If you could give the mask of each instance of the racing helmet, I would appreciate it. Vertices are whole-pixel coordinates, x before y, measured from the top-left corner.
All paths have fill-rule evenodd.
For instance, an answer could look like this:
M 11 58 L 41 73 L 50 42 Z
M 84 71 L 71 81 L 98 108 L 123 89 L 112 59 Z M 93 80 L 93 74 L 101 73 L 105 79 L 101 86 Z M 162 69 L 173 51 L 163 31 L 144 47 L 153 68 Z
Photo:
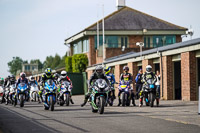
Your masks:
M 147 65 L 146 68 L 146 72 L 148 73 L 152 72 L 152 68 L 151 65 Z

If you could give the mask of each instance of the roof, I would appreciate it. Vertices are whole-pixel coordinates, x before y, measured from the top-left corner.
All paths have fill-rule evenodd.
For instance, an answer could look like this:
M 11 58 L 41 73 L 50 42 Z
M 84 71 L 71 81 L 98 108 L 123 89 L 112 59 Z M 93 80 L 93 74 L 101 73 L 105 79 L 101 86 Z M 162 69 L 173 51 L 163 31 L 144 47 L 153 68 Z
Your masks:
M 126 6 L 122 8 L 105 17 L 104 20 L 105 26 L 104 24 L 105 31 L 140 31 L 144 29 L 147 29 L 147 31 L 156 30 L 154 31 L 162 30 L 166 31 L 170 30 L 175 31 L 185 31 L 188 29 L 168 22 L 152 16 Z M 95 22 L 95 23 L 81 31 L 74 35 L 64 40 L 66 41 L 71 38 L 75 36 L 80 34 L 85 31 L 96 31 L 97 27 L 97 22 Z M 102 19 L 98 21 L 99 23 L 99 29 L 102 30 Z
M 146 55 L 154 53 L 156 53 L 158 49 L 159 52 L 161 52 L 169 50 L 176 49 L 189 46 L 193 45 L 200 44 L 200 38 L 196 38 L 198 39 L 195 39 L 183 42 L 172 44 L 174 45 L 169 45 L 161 47 L 148 50 L 142 52 L 143 57 L 145 55 Z M 106 64 L 109 63 L 123 60 L 133 58 L 138 57 L 140 56 L 140 52 L 134 53 L 130 52 L 130 53 L 125 54 L 118 56 L 117 56 L 110 58 L 106 59 L 105 62 Z
M 105 25 L 105 30 L 141 30 L 145 29 L 150 30 L 186 30 L 188 29 L 168 22 L 152 16 L 142 12 L 136 10 L 126 6 L 119 10 L 107 16 L 104 21 Z M 96 30 L 97 28 L 97 27 L 96 23 L 85 29 L 86 30 Z M 99 21 L 99 29 L 102 29 L 102 21 L 103 20 Z

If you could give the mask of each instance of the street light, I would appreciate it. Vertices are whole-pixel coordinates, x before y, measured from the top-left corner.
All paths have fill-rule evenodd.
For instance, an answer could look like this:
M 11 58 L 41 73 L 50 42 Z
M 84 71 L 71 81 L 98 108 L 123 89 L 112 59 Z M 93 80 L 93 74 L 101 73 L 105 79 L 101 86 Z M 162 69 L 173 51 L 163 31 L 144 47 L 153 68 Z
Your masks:
M 136 45 L 137 46 L 141 47 L 140 48 L 140 56 L 142 60 L 142 48 L 144 45 L 144 43 L 142 42 L 137 42 Z

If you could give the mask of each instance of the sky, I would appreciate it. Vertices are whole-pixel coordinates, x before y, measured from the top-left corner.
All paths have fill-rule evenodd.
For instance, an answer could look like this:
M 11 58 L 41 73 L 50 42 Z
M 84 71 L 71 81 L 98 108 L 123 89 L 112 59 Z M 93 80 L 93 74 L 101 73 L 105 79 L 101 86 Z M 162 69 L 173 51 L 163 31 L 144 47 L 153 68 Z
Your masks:
M 0 77 L 5 77 L 9 74 L 8 69 L 7 63 L 13 59 L 11 58 L 18 56 L 24 60 L 39 59 L 43 62 L 47 56 L 53 55 L 54 57 L 57 52 L 60 56 L 64 56 L 68 48 L 64 44 L 64 40 L 69 37 L 81 31 L 92 24 L 96 22 L 97 20 L 102 18 L 102 4 L 104 4 L 104 15 L 106 16 L 117 10 L 116 5 L 116 0 L 0 0 Z M 200 15 L 199 17 L 200 10 L 199 6 L 200 4 L 200 0 L 130 0 L 126 0 L 126 6 L 127 6 L 159 18 L 172 23 L 183 27 L 190 28 L 190 24 L 194 32 L 193 38 L 200 38 Z M 190 39 L 190 37 L 186 37 L 188 38 L 183 38 L 183 41 Z M 99 11 L 99 17 L 96 16 Z

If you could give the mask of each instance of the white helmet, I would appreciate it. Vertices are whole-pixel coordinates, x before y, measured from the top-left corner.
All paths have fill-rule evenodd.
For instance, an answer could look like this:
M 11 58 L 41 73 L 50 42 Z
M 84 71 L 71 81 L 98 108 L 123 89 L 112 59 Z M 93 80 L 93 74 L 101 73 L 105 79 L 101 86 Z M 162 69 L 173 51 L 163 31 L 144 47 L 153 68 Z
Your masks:
M 152 72 L 152 68 L 151 65 L 147 65 L 146 68 L 146 72 L 148 73 Z
M 61 78 L 65 78 L 67 76 L 67 72 L 65 71 L 61 71 Z

